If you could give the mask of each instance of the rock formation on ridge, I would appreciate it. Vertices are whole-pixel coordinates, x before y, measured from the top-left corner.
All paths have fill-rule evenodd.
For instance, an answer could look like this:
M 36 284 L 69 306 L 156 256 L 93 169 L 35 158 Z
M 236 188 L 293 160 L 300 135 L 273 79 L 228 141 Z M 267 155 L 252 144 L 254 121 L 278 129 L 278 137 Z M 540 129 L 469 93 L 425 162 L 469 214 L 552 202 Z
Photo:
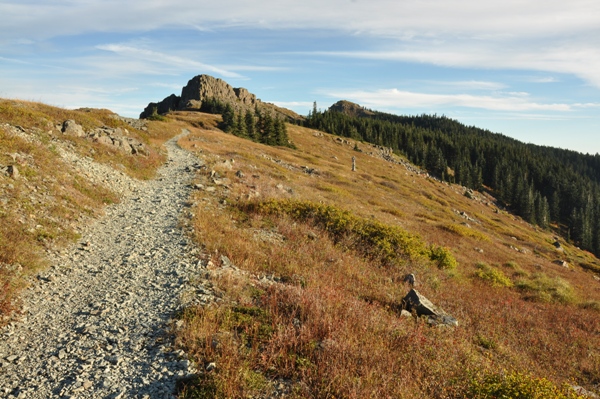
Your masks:
M 188 81 L 187 85 L 182 88 L 181 96 L 177 96 L 172 94 L 161 101 L 157 103 L 151 102 L 140 115 L 140 118 L 146 118 L 154 114 L 165 114 L 171 111 L 186 110 L 200 110 L 204 101 L 211 99 L 215 99 L 221 102 L 231 104 L 234 109 L 238 112 L 252 111 L 257 107 L 262 111 L 270 110 L 274 115 L 279 116 L 291 121 L 299 120 L 303 118 L 292 111 L 277 106 L 273 104 L 263 102 L 245 88 L 234 88 L 226 82 L 221 79 L 202 74 L 195 77 Z

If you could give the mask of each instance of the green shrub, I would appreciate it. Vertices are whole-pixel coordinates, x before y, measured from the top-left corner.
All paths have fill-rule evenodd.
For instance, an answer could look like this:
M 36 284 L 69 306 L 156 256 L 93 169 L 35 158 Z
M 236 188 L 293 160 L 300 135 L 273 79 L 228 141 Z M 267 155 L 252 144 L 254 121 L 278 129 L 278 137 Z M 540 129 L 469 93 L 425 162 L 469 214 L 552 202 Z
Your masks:
M 491 266 L 490 266 L 485 263 L 481 262 L 476 265 L 478 270 L 475 272 L 475 276 L 481 279 L 487 283 L 494 287 L 509 287 L 513 286 L 512 281 L 500 270 Z
M 527 295 L 526 299 L 542 302 L 548 302 L 571 303 L 575 301 L 573 289 L 568 282 L 558 277 L 552 278 L 543 273 L 539 272 L 540 273 L 535 273 L 529 278 L 525 278 L 521 279 L 516 282 L 516 287 Z
M 473 399 L 510 399 L 514 398 L 529 399 L 582 399 L 583 397 L 578 395 L 567 385 L 560 387 L 545 378 L 537 378 L 525 373 L 513 372 L 503 374 L 488 374 L 481 377 L 476 377 L 472 379 L 466 397 Z
M 480 241 L 490 242 L 490 238 L 484 234 L 478 231 L 464 225 L 452 224 L 448 224 L 439 227 L 442 229 L 460 236 L 465 237 L 470 237 Z
M 435 246 L 430 246 L 430 259 L 435 262 L 437 262 L 438 269 L 451 270 L 456 269 L 458 263 L 452 253 L 451 253 L 449 248 L 445 247 Z
M 244 211 L 264 214 L 287 215 L 296 220 L 310 222 L 327 232 L 334 240 L 339 242 L 343 239 L 350 239 L 354 246 L 369 257 L 380 258 L 387 263 L 391 263 L 406 258 L 413 260 L 427 258 L 437 263 L 438 267 L 444 269 L 454 269 L 458 263 L 447 247 L 428 246 L 418 235 L 409 233 L 397 226 L 388 225 L 378 221 L 358 217 L 350 212 L 333 206 L 304 201 L 284 200 L 271 200 L 260 203 L 248 203 L 241 206 Z

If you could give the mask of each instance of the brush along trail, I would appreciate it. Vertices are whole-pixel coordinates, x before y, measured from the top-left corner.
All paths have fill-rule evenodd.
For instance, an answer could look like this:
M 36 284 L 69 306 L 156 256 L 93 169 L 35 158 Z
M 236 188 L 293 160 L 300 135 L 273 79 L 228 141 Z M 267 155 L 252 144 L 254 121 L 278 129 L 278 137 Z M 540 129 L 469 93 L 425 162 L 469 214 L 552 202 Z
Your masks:
M 202 161 L 177 146 L 176 142 L 181 135 L 165 143 L 169 154 L 168 162 L 159 170 L 157 179 L 149 181 L 128 181 L 128 190 L 120 190 L 123 198 L 121 203 L 107 207 L 105 216 L 86 227 L 78 243 L 65 250 L 50 254 L 50 267 L 34 278 L 24 300 L 25 310 L 21 319 L 0 331 L 0 398 L 173 398 L 176 380 L 195 372 L 182 351 L 175 350 L 169 332 L 176 324 L 171 318 L 181 305 L 180 299 L 189 277 L 197 268 L 197 252 L 184 230 L 191 179 Z M 103 166 L 96 164 L 86 172 L 93 173 Z M 129 178 L 120 173 L 119 179 Z

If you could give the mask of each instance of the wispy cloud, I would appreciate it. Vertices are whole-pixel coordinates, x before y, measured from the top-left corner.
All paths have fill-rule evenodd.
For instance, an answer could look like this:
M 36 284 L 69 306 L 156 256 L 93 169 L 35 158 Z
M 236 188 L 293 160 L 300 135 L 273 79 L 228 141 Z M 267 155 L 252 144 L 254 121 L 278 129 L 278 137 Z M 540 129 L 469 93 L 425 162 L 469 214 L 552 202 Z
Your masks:
M 116 53 L 127 57 L 140 58 L 153 63 L 167 64 L 172 67 L 177 67 L 181 68 L 203 70 L 230 78 L 242 78 L 242 75 L 223 68 L 203 63 L 192 59 L 176 56 L 155 51 L 121 44 L 106 44 L 96 46 L 97 49 Z
M 130 0 L 126 2 L 114 0 L 88 0 L 84 2 L 61 0 L 50 2 L 43 0 L 7 0 L 0 3 L 0 13 L 3 17 L 0 35 L 5 40 L 38 40 L 99 32 L 156 32 L 175 28 L 198 32 L 219 32 L 233 27 L 261 30 L 320 30 L 358 37 L 368 40 L 385 40 L 387 44 L 375 51 L 326 52 L 312 54 L 416 62 L 455 67 L 532 70 L 573 74 L 600 88 L 600 53 L 597 39 L 600 35 L 600 2 L 585 0 L 560 1 L 556 0 L 488 0 L 480 3 L 469 0 L 438 0 L 399 2 L 395 0 L 350 1 L 346 0 L 307 0 L 300 2 L 289 0 L 263 0 L 260 7 L 243 0 L 224 0 L 210 3 L 185 0 Z M 181 56 L 156 53 L 167 61 L 189 63 L 226 77 L 238 77 L 233 70 L 252 70 L 248 69 L 227 69 Z M 112 45 L 104 45 L 106 49 L 132 52 L 122 46 L 118 49 Z M 145 55 L 151 58 L 154 54 L 150 52 Z
M 484 81 L 468 80 L 470 81 L 438 81 L 440 80 L 433 81 L 429 80 L 424 82 L 437 86 L 456 88 L 463 90 L 485 90 L 492 91 L 501 90 L 507 88 L 506 84 L 498 82 Z
M 351 100 L 371 108 L 401 108 L 428 109 L 432 107 L 463 107 L 499 111 L 558 111 L 563 112 L 572 110 L 575 105 L 563 103 L 553 103 L 547 104 L 531 101 L 521 93 L 514 95 L 499 96 L 462 94 L 433 94 L 412 92 L 395 89 L 383 89 L 374 91 L 331 91 L 325 93 L 331 97 Z

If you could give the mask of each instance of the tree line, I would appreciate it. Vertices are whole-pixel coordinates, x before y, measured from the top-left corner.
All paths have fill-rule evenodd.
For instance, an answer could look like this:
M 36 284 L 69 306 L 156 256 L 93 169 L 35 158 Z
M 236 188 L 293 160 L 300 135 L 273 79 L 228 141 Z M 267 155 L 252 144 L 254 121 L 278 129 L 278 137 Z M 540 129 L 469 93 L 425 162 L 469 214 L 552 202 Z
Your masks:
M 208 113 L 221 114 L 223 119 L 219 127 L 224 131 L 243 138 L 268 145 L 293 147 L 288 137 L 286 123 L 280 118 L 274 117 L 267 111 L 260 111 L 257 106 L 253 112 L 249 110 L 242 112 L 237 112 L 230 103 L 225 103 L 218 100 L 219 99 L 211 98 L 203 101 L 200 111 Z
M 600 155 L 582 154 L 574 151 L 523 143 L 509 137 L 472 126 L 467 126 L 444 116 L 431 115 L 409 116 L 399 116 L 369 110 L 360 116 L 351 116 L 345 113 L 330 110 L 318 111 L 315 105 L 303 124 L 308 127 L 390 148 L 445 181 L 459 184 L 477 190 L 489 189 L 502 204 L 527 221 L 545 228 L 554 223 L 569 241 L 600 256 Z

